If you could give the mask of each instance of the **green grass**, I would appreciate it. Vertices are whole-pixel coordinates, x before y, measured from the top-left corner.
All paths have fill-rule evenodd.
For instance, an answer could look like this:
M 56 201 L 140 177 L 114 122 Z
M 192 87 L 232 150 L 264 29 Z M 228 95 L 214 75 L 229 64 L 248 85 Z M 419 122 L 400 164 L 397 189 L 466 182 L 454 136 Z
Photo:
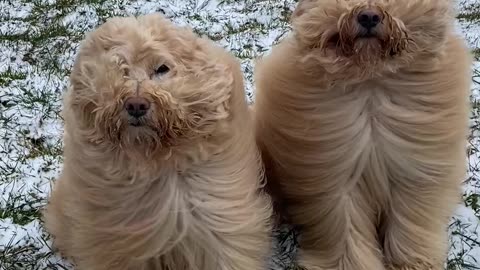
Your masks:
M 12 81 L 18 80 L 22 80 L 26 79 L 26 74 L 20 72 L 14 71 L 13 72 L 10 68 L 6 70 L 8 71 L 1 72 L 0 75 L 0 86 L 4 87 L 9 85 Z M 6 106 L 8 105 L 4 104 L 2 105 Z
M 476 22 L 480 22 L 480 3 L 473 3 L 469 5 L 465 5 L 461 13 L 460 13 L 458 17 L 459 19 L 463 19 L 468 21 L 476 23 Z
M 9 198 L 6 205 L 0 210 L 0 219 L 11 219 L 14 224 L 22 225 L 26 225 L 34 220 L 39 219 L 41 215 L 40 211 L 35 204 L 42 203 L 41 199 L 38 199 L 36 202 L 30 199 L 27 204 L 24 199 L 26 198 L 18 197 L 16 198 Z M 30 194 L 34 197 L 35 197 L 35 194 Z

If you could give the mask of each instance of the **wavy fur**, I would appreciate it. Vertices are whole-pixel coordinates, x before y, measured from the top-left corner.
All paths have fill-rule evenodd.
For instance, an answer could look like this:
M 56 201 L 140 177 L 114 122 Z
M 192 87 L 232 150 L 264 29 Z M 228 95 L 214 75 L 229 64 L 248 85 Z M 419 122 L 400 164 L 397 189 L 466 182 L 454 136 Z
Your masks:
M 453 1 L 443 0 L 377 1 L 355 0 L 305 0 L 300 2 L 293 16 L 293 33 L 279 44 L 256 67 L 257 94 L 255 108 L 257 137 L 266 165 L 270 192 L 275 196 L 278 209 L 301 230 L 300 253 L 300 264 L 310 270 L 340 269 L 345 270 L 441 270 L 446 256 L 447 228 L 449 218 L 460 197 L 460 184 L 466 168 L 466 139 L 468 127 L 470 72 L 471 58 L 463 41 L 453 33 Z M 376 39 L 358 39 L 359 27 L 354 19 L 362 8 L 374 8 L 384 15 L 383 23 L 379 25 Z
M 263 170 L 252 130 L 253 126 L 244 97 L 243 79 L 238 62 L 230 55 L 207 40 L 199 38 L 187 29 L 176 27 L 159 15 L 148 15 L 137 18 L 113 18 L 89 35 L 83 43 L 71 75 L 71 87 L 65 96 L 65 160 L 63 172 L 56 183 L 45 213 L 46 228 L 54 236 L 54 244 L 65 255 L 73 259 L 79 270 L 241 270 L 264 269 L 270 249 L 271 209 L 269 197 L 261 191 L 263 184 Z M 142 96 L 151 102 L 151 110 L 141 121 L 141 126 L 133 127 L 123 105 L 126 97 Z M 161 64 L 167 64 L 171 69 L 167 74 L 159 76 L 154 71 Z

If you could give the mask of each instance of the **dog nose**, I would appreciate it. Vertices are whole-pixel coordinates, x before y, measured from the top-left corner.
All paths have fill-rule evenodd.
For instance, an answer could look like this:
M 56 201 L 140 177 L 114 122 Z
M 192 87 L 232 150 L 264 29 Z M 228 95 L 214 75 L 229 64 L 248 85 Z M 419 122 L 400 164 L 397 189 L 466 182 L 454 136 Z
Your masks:
M 373 28 L 379 24 L 382 20 L 382 14 L 381 14 L 377 11 L 369 9 L 370 10 L 365 10 L 359 13 L 357 19 L 359 24 L 363 27 L 369 30 Z
M 139 118 L 145 115 L 149 109 L 150 105 L 149 101 L 144 98 L 138 97 L 130 97 L 132 98 L 128 98 L 125 102 L 125 108 L 129 115 L 135 117 L 135 118 Z

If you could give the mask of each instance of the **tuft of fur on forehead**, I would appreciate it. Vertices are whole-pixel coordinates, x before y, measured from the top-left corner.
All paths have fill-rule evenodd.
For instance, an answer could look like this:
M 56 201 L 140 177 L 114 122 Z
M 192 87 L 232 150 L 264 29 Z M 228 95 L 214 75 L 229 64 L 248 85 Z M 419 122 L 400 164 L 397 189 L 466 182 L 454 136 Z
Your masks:
M 306 70 L 314 69 L 320 64 L 331 74 L 345 74 L 338 79 L 352 78 L 369 78 L 407 66 L 417 57 L 423 54 L 441 52 L 445 42 L 445 37 L 453 15 L 449 1 L 445 0 L 415 0 L 409 1 L 387 0 L 301 0 L 292 16 L 295 41 L 299 43 L 301 50 L 299 54 Z M 375 11 L 382 20 L 368 35 L 358 22 L 358 17 L 361 12 L 368 9 Z
M 155 154 L 171 152 L 171 148 L 180 146 L 206 138 L 216 131 L 219 124 L 230 117 L 230 97 L 234 81 L 230 64 L 211 57 L 211 46 L 206 45 L 206 41 L 195 36 L 191 31 L 174 26 L 168 21 L 156 15 L 139 18 L 115 18 L 108 21 L 97 30 L 89 35 L 82 44 L 71 77 L 72 87 L 68 94 L 67 101 L 72 112 L 70 124 L 74 123 L 77 133 L 82 133 L 88 141 L 105 147 L 131 149 L 132 154 L 137 152 L 148 157 Z M 139 119 L 132 119 L 125 110 L 125 101 L 132 97 L 140 97 L 146 99 L 151 105 L 146 115 Z M 156 71 L 163 65 L 166 70 L 161 74 Z

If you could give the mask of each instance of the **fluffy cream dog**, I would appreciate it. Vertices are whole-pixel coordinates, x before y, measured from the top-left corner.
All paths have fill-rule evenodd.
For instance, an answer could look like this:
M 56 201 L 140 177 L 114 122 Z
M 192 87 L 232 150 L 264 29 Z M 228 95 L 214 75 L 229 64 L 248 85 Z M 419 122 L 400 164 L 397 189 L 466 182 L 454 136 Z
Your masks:
M 149 15 L 137 18 L 114 18 L 89 35 L 83 43 L 71 75 L 71 87 L 67 93 L 64 105 L 65 129 L 65 160 L 64 169 L 55 187 L 45 214 L 46 228 L 54 237 L 54 243 L 65 256 L 71 257 L 79 270 L 240 270 L 265 269 L 270 247 L 271 207 L 269 197 L 262 193 L 263 171 L 245 99 L 241 70 L 237 61 L 222 49 L 194 35 L 190 30 L 176 27 L 159 15 Z
M 469 106 L 468 101 L 471 58 L 463 40 L 454 34 L 454 0 L 303 0 L 292 15 L 293 33 L 276 47 L 259 65 L 256 72 L 257 93 L 256 100 L 257 136 L 267 164 L 268 179 L 281 207 L 285 207 L 291 222 L 301 229 L 300 264 L 310 269 L 379 270 L 384 269 L 421 270 L 442 269 L 446 254 L 448 222 L 460 194 L 459 187 L 465 171 L 465 156 Z

